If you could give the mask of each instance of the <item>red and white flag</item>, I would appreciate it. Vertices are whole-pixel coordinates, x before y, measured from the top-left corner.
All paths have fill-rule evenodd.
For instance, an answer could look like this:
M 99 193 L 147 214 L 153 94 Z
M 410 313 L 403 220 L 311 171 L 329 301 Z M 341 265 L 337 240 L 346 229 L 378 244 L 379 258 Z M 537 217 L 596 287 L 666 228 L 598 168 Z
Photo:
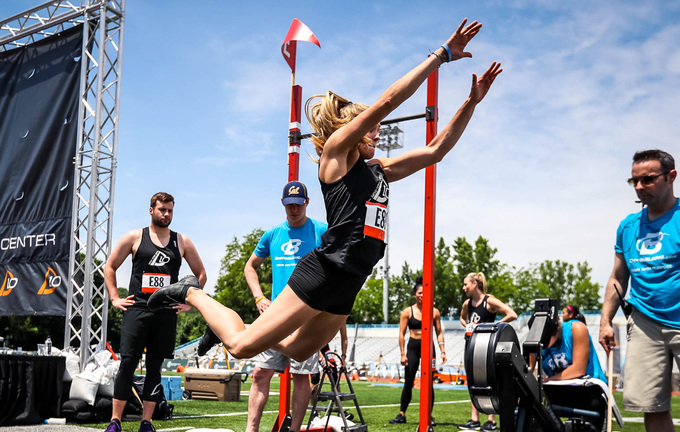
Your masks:
M 315 44 L 320 47 L 320 43 L 316 37 L 307 26 L 296 18 L 294 18 L 292 23 L 282 45 L 281 50 L 284 57 L 291 69 L 292 73 L 295 73 L 297 41 L 306 41 Z

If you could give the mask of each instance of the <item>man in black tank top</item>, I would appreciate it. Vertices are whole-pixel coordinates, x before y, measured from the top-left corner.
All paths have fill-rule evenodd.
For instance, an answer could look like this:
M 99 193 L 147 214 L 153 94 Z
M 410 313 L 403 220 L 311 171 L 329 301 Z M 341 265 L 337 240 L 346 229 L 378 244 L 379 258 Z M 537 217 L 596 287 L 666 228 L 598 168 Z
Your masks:
M 131 394 L 133 375 L 146 347 L 146 374 L 142 396 L 143 410 L 140 432 L 154 431 L 151 419 L 160 392 L 161 368 L 164 358 L 172 358 L 175 344 L 177 314 L 189 310 L 190 306 L 178 305 L 164 309 L 150 310 L 147 305 L 148 297 L 158 289 L 178 281 L 182 257 L 186 260 L 193 274 L 199 279 L 202 287 L 206 281 L 206 272 L 196 248 L 188 237 L 170 230 L 174 206 L 174 198 L 169 194 L 160 192 L 152 196 L 150 206 L 151 223 L 149 227 L 131 231 L 124 235 L 112 251 L 104 269 L 105 281 L 109 297 L 113 306 L 124 311 L 121 332 L 120 350 L 121 358 L 120 369 L 115 379 L 112 418 L 105 432 L 121 432 L 120 421 L 127 401 Z M 116 271 L 130 254 L 132 257 L 132 272 L 129 284 L 129 295 L 124 298 L 119 297 Z

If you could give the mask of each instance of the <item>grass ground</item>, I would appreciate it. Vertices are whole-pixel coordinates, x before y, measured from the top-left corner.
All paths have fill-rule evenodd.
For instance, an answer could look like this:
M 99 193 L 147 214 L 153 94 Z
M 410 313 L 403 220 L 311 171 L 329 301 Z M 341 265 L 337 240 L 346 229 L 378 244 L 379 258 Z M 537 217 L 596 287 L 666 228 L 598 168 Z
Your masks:
M 159 432 L 164 430 L 180 431 L 196 428 L 225 428 L 240 432 L 245 430 L 247 414 L 247 392 L 251 383 L 248 381 L 242 385 L 242 394 L 239 402 L 204 401 L 198 400 L 171 401 L 174 406 L 174 419 L 166 421 L 154 421 L 155 426 Z M 408 424 L 390 425 L 389 420 L 399 412 L 400 387 L 383 385 L 379 383 L 354 381 L 353 385 L 365 420 L 371 432 L 413 432 L 417 426 L 419 392 L 415 388 L 413 400 L 407 413 Z M 469 395 L 466 390 L 446 389 L 435 389 L 436 403 L 432 413 L 437 423 L 434 431 L 457 431 L 455 425 L 464 423 L 469 419 L 470 413 Z M 279 401 L 278 392 L 279 388 L 278 379 L 272 380 L 271 394 L 261 422 L 261 431 L 270 431 L 275 420 Z M 641 414 L 622 411 L 624 418 L 629 419 L 623 430 L 627 432 L 644 432 L 643 423 L 632 421 L 636 418 L 641 421 Z M 137 432 L 139 420 L 123 421 L 123 432 Z M 673 413 L 680 413 L 680 396 L 673 396 Z M 350 412 L 355 413 L 355 421 L 359 421 L 352 403 L 348 401 L 342 405 Z M 615 396 L 618 406 L 622 407 L 622 395 L 619 391 Z M 104 429 L 105 423 L 83 425 Z M 617 431 L 621 430 L 615 422 L 613 430 Z

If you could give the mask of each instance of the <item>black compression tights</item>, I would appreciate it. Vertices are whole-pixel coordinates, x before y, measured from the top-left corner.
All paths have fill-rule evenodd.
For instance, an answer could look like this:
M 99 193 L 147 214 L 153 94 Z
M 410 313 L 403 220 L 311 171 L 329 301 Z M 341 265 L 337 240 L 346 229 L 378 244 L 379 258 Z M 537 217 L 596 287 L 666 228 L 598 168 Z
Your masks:
M 410 338 L 407 344 L 407 358 L 408 362 L 405 368 L 404 385 L 401 395 L 400 407 L 400 411 L 405 413 L 412 398 L 412 390 L 417 371 L 420 363 L 421 347 L 421 340 L 419 339 Z M 434 393 L 431 389 L 432 394 L 431 401 L 434 404 Z M 430 366 L 428 363 L 426 367 Z
M 144 384 L 144 389 L 141 398 L 145 401 L 156 401 L 160 393 L 161 373 L 161 369 L 164 357 L 151 355 L 147 352 L 146 361 L 146 372 Z M 131 394 L 133 378 L 139 359 L 134 357 L 124 356 L 121 360 L 119 369 L 114 386 L 114 398 L 120 400 L 128 400 Z

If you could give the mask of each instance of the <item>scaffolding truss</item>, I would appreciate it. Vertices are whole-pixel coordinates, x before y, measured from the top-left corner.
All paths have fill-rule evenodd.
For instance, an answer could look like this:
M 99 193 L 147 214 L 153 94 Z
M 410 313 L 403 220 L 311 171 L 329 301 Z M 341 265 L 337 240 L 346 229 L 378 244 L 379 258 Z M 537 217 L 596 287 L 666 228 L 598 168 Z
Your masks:
M 103 269 L 111 249 L 111 234 L 117 145 L 125 0 L 89 0 L 73 1 L 53 0 L 1 21 L 0 22 L 0 52 L 27 45 L 77 25 L 83 25 L 82 59 L 77 150 L 75 160 L 73 212 L 70 265 L 71 274 L 67 297 L 64 347 L 71 347 L 78 352 L 83 368 L 97 347 L 104 348 L 106 340 L 108 296 L 104 282 Z

